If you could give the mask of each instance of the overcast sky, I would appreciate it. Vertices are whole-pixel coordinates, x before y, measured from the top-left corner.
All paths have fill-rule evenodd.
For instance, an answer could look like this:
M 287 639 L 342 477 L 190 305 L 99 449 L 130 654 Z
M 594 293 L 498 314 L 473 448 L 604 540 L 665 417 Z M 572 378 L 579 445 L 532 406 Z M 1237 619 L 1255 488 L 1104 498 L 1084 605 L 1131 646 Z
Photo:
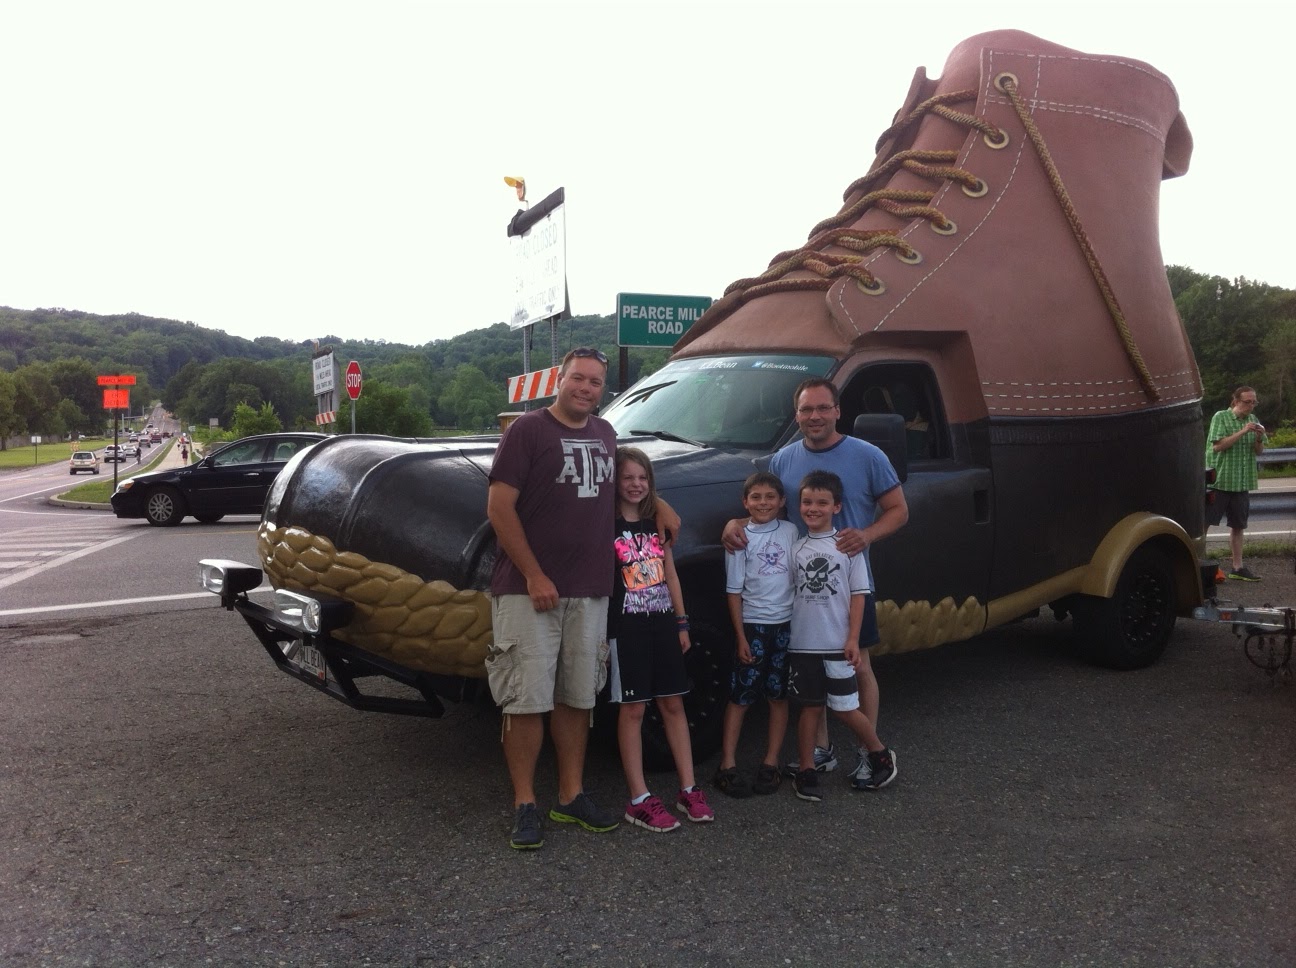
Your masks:
M 1161 186 L 1164 261 L 1296 289 L 1288 179 L 1296 138 L 1290 118 L 1293 4 L 1254 2 L 995 3 L 747 2 L 348 2 L 282 0 L 144 3 L 1 0 L 0 305 L 165 316 L 244 336 L 369 338 L 419 344 L 506 320 L 512 307 L 513 265 L 504 228 L 519 205 L 503 176 L 525 176 L 533 202 L 560 186 L 566 189 L 567 276 L 575 314 L 611 314 L 618 291 L 718 296 L 731 281 L 761 271 L 775 253 L 801 244 L 811 226 L 837 210 L 843 188 L 868 168 L 877 136 L 890 122 L 918 65 L 937 77 L 952 46 L 985 29 L 1018 28 L 1083 51 L 1143 59 L 1172 78 L 1196 143 L 1190 172 Z

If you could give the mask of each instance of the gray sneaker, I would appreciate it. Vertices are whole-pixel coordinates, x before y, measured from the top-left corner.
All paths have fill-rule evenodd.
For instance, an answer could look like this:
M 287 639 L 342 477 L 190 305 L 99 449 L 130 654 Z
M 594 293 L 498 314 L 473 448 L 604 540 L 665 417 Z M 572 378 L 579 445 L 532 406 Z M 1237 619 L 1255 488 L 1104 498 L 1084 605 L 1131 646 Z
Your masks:
M 621 821 L 617 816 L 598 807 L 586 792 L 581 792 L 569 804 L 560 804 L 550 810 L 549 817 L 553 822 L 568 823 L 576 823 L 588 830 L 596 832 L 606 832 L 615 829 Z
M 543 846 L 543 839 L 540 814 L 535 803 L 524 803 L 518 806 L 510 839 L 510 847 L 519 850 L 526 850 L 537 849 Z
M 851 772 L 848 777 L 850 784 L 856 789 L 866 789 L 872 777 L 872 768 L 867 751 L 862 748 L 858 750 L 857 766 Z
M 823 773 L 834 771 L 838 765 L 838 760 L 835 754 L 835 744 L 830 743 L 829 747 L 825 749 L 816 745 L 814 749 L 814 770 Z M 800 771 L 800 764 L 798 760 L 786 763 L 785 775 L 793 777 Z

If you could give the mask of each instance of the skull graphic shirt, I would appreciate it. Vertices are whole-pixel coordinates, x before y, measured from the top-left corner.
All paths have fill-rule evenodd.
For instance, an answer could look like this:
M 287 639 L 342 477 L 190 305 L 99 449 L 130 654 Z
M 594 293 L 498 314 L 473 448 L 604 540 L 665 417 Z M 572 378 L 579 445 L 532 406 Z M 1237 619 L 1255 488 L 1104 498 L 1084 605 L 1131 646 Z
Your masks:
M 794 547 L 794 591 L 790 650 L 798 652 L 836 653 L 842 651 L 850 630 L 850 596 L 871 592 L 871 577 L 867 561 L 862 554 L 848 556 L 836 549 L 836 529 L 830 532 L 806 535 Z

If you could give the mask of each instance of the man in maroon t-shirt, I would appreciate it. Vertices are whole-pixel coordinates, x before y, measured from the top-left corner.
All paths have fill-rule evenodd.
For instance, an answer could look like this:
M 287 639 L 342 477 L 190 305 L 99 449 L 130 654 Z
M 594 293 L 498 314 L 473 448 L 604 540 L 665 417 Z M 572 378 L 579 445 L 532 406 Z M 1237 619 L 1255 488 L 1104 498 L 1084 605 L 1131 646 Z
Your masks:
M 557 756 L 559 804 L 549 811 L 549 819 L 601 832 L 616 828 L 620 817 L 597 806 L 583 790 L 583 766 L 591 708 L 606 678 L 606 619 L 614 565 L 612 536 L 615 504 L 615 432 L 609 423 L 594 415 L 603 393 L 608 359 L 598 350 L 578 347 L 567 354 L 561 363 L 555 402 L 547 408 L 521 415 L 504 433 L 491 470 L 487 512 L 499 545 L 491 585 L 494 638 L 486 664 L 490 687 L 505 716 L 503 747 L 515 795 L 516 817 L 509 844 L 516 849 L 536 849 L 544 844 L 534 788 L 535 768 L 543 738 L 543 714 L 550 711 L 550 730 Z

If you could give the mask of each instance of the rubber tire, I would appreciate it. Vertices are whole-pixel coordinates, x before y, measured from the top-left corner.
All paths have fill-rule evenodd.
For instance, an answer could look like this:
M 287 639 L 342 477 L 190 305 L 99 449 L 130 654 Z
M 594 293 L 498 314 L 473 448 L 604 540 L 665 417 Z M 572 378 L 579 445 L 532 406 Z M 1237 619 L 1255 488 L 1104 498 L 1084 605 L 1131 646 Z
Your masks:
M 1165 553 L 1153 546 L 1144 544 L 1131 555 L 1121 573 L 1112 597 L 1078 596 L 1074 610 L 1074 626 L 1082 653 L 1089 661 L 1106 668 L 1125 670 L 1144 668 L 1159 659 L 1168 644 L 1176 622 L 1176 588 L 1171 564 Z
M 224 517 L 224 514 L 218 513 L 206 513 L 204 514 L 195 514 L 194 516 L 197 521 L 204 524 L 216 523 Z
M 731 623 L 727 615 L 697 601 L 685 602 L 690 612 L 690 634 L 692 645 L 685 658 L 692 687 L 683 700 L 690 729 L 695 767 L 718 751 L 722 740 L 724 711 L 729 699 L 731 670 L 735 647 Z M 647 771 L 674 771 L 674 763 L 656 704 L 651 702 L 644 718 L 643 735 L 644 766 Z
M 159 487 L 149 492 L 145 498 L 145 515 L 150 525 L 169 527 L 178 525 L 184 517 L 183 499 L 175 489 L 170 487 Z

